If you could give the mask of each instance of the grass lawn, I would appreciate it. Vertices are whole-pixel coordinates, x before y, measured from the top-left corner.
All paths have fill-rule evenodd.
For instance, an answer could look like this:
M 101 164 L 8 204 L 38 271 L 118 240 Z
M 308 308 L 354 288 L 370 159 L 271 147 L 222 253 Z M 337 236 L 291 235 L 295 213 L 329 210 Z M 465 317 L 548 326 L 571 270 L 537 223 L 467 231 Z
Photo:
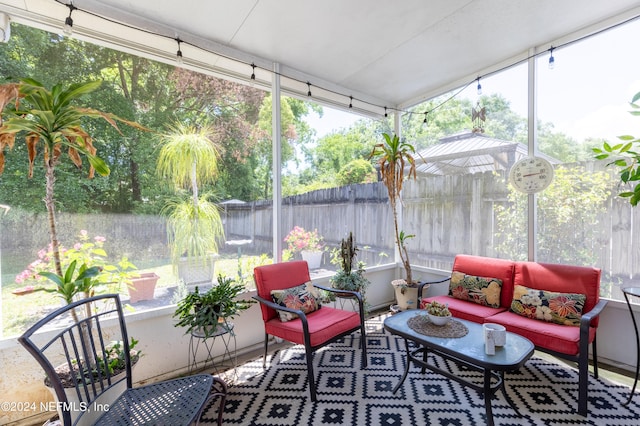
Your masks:
M 43 291 L 34 292 L 19 296 L 12 293 L 16 289 L 24 287 L 26 283 L 19 284 L 15 283 L 15 274 L 2 274 L 2 280 L 1 297 L 0 301 L 2 305 L 2 337 L 19 335 L 38 320 L 56 308 L 62 306 L 63 301 L 55 294 Z M 237 254 L 224 254 L 216 259 L 214 269 L 216 276 L 220 274 L 237 279 L 239 270 Z M 172 287 L 177 285 L 178 281 L 174 268 L 171 264 L 165 264 L 139 270 L 139 272 L 154 272 L 160 276 L 156 288 Z M 241 269 L 243 280 L 247 289 L 253 288 L 252 270 L 255 266 L 269 262 L 267 256 L 242 256 Z M 102 292 L 113 291 L 127 296 L 127 289 L 123 284 L 120 289 L 102 289 Z

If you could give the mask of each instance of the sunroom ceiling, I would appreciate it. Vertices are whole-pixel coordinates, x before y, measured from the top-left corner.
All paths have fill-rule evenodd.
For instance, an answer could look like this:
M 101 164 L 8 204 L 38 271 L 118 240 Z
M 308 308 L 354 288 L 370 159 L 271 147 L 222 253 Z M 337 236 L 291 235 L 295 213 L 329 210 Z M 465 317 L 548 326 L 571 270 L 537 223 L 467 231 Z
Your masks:
M 351 101 L 354 111 L 375 116 L 384 114 L 384 107 L 403 109 L 528 57 L 532 49 L 543 53 L 551 46 L 559 46 L 558 56 L 564 43 L 640 14 L 640 0 L 401 0 L 232 0 L 74 0 L 74 33 L 78 36 L 166 61 L 174 61 L 177 48 L 176 37 L 184 41 L 181 48 L 187 67 L 208 69 L 212 73 L 236 80 L 248 80 L 253 62 L 256 66 L 257 85 L 270 85 L 273 63 L 278 63 L 284 92 L 305 97 L 310 82 L 313 97 L 322 102 L 346 108 Z M 63 4 L 70 0 L 0 0 L 0 9 L 9 13 L 14 20 L 38 25 L 48 29 L 59 29 L 70 10 Z M 143 28 L 144 34 L 129 27 Z

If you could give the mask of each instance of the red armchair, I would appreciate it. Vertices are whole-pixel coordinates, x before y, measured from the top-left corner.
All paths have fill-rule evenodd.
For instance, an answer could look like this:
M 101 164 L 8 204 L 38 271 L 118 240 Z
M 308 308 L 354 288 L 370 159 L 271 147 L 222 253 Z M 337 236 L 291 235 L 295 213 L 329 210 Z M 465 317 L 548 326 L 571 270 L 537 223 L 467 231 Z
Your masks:
M 364 322 L 364 310 L 362 296 L 357 292 L 339 290 L 319 286 L 314 284 L 313 287 L 327 291 L 338 293 L 343 297 L 351 297 L 357 299 L 359 311 L 355 312 L 331 307 L 326 305 L 312 312 L 305 314 L 302 309 L 290 308 L 274 302 L 271 291 L 295 288 L 310 281 L 309 269 L 306 261 L 293 261 L 257 267 L 254 270 L 254 278 L 257 289 L 257 296 L 253 296 L 260 304 L 265 330 L 263 368 L 266 368 L 266 362 L 269 334 L 287 341 L 305 346 L 308 377 L 311 400 L 316 402 L 316 390 L 313 363 L 313 355 L 317 349 L 335 341 L 357 330 L 361 331 L 362 368 L 367 366 L 366 346 Z M 283 322 L 277 312 L 296 314 L 298 318 Z

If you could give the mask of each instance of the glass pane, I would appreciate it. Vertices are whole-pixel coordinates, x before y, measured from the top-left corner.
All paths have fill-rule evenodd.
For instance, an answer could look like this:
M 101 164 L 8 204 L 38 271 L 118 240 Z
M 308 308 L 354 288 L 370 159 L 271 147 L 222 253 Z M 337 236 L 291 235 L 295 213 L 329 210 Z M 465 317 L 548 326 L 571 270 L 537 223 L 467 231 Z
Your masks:
M 601 295 L 621 300 L 620 285 L 634 284 L 638 271 L 635 213 L 627 201 L 615 195 L 624 188 L 619 187 L 612 168 L 605 167 L 606 161 L 594 161 L 593 147 L 602 147 L 604 140 L 613 145 L 620 142 L 616 136 L 637 133 L 638 121 L 628 113 L 630 99 L 640 88 L 637 72 L 640 60 L 637 56 L 628 54 L 635 48 L 634 42 L 640 35 L 640 22 L 635 21 L 553 52 L 556 66 L 549 70 L 547 55 L 538 59 L 539 76 L 539 139 L 541 151 L 557 160 L 556 175 L 552 185 L 538 197 L 538 260 L 548 262 L 595 266 L 603 269 Z

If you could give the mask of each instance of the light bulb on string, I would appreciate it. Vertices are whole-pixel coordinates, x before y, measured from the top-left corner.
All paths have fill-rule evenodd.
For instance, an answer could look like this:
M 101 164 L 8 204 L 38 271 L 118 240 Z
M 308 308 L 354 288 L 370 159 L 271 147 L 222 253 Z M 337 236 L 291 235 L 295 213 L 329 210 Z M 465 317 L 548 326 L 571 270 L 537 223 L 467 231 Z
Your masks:
M 555 60 L 553 55 L 553 51 L 554 49 L 552 46 L 550 49 L 550 55 L 549 59 L 548 64 L 549 69 L 554 69 L 555 65 Z
M 183 55 L 181 49 L 181 43 L 182 41 L 178 38 L 176 38 L 177 43 L 178 45 L 178 49 L 176 53 L 176 62 L 180 65 L 184 64 L 183 63 Z
M 349 106 L 350 109 L 353 108 L 353 96 L 349 96 L 350 99 Z
M 387 108 L 385 105 L 384 110 L 384 117 L 386 118 L 388 117 Z
M 67 36 L 71 36 L 73 33 L 73 20 L 71 14 L 72 16 L 73 11 L 77 9 L 74 5 L 72 1 L 71 0 L 67 6 L 69 9 L 69 13 L 68 17 L 66 17 L 63 29 L 63 33 Z
M 312 96 L 311 88 L 311 84 L 312 83 L 308 82 L 307 83 L 308 88 L 307 97 L 311 98 Z
M 423 124 L 425 124 L 426 126 L 427 122 L 427 118 L 428 112 L 424 112 L 424 117 Z
M 480 77 L 478 77 L 477 80 L 477 93 L 478 95 L 482 95 L 482 87 L 480 81 Z
M 253 62 L 251 65 L 252 69 L 252 73 L 250 77 L 250 81 L 251 79 L 253 83 L 256 80 L 255 71 L 256 66 Z

